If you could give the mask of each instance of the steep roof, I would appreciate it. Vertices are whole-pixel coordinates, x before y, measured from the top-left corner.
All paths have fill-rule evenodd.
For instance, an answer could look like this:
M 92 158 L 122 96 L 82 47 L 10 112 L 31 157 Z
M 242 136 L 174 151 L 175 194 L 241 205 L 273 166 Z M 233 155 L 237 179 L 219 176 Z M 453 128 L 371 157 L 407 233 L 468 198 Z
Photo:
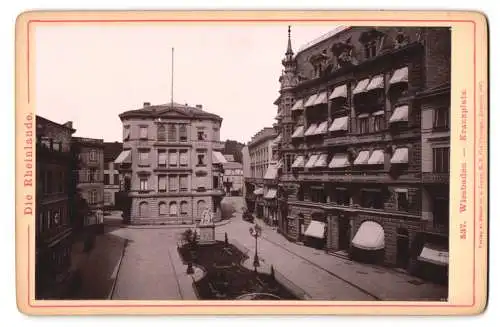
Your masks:
M 122 150 L 123 144 L 120 142 L 104 142 L 104 161 L 105 163 L 113 161 L 118 157 Z
M 221 122 L 222 118 L 216 114 L 210 113 L 201 109 L 201 108 L 184 105 L 177 103 L 171 104 L 149 105 L 139 109 L 131 110 L 123 112 L 119 115 L 120 119 L 136 117 L 150 117 L 175 118 L 198 119 L 204 119 L 215 120 Z

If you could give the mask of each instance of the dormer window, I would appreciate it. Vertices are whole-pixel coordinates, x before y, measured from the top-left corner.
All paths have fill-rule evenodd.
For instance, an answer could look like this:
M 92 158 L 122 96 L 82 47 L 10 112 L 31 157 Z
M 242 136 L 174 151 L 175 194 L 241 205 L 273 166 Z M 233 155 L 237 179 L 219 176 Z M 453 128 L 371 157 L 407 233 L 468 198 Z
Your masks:
M 375 40 L 365 43 L 364 48 L 365 46 L 365 57 L 367 58 L 371 58 L 376 56 L 377 52 L 376 53 L 377 44 Z
M 364 44 L 365 56 L 366 59 L 375 57 L 377 54 L 379 46 L 383 37 L 384 37 L 384 33 L 381 32 L 374 28 L 369 30 L 362 33 L 359 39 L 360 43 Z

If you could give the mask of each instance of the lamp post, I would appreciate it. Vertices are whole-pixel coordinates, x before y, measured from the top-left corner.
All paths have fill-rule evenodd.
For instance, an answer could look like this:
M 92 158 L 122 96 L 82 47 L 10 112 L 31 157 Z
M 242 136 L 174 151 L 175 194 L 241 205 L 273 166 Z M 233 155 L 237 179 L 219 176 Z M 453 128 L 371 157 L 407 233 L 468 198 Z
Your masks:
M 252 227 L 250 227 L 249 231 L 251 235 L 251 236 L 255 238 L 255 253 L 253 262 L 254 270 L 256 273 L 257 271 L 257 267 L 259 267 L 260 266 L 259 261 L 257 247 L 257 241 L 258 237 L 260 237 L 262 233 L 262 231 L 261 227 L 257 224 L 256 224 Z

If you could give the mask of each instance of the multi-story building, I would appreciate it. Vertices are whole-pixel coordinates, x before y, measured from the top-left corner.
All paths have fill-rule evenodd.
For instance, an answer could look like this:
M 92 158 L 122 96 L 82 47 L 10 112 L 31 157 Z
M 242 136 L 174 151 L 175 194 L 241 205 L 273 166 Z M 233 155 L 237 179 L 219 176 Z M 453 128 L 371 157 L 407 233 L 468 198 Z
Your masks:
M 81 198 L 85 200 L 89 210 L 83 222 L 84 225 L 103 224 L 104 192 L 104 143 L 102 139 L 98 139 L 77 137 L 72 137 L 72 150 L 78 159 L 77 167 L 75 167 L 74 172 L 77 183 L 77 192 L 80 194 Z
M 243 190 L 243 166 L 241 163 L 233 161 L 228 161 L 222 165 L 224 173 L 223 174 L 223 183 L 226 195 L 241 195 Z M 225 156 L 227 161 L 228 156 Z
M 37 115 L 36 120 L 36 229 L 35 237 L 36 241 L 36 299 L 46 299 L 61 298 L 65 296 L 70 278 L 72 235 L 71 221 L 70 217 L 71 199 L 69 191 L 72 166 L 71 145 L 71 137 L 74 132 L 71 121 L 62 125 L 41 117 Z
M 206 209 L 212 210 L 215 222 L 221 218 L 221 203 L 224 193 L 222 183 L 222 165 L 225 160 L 220 150 L 224 149 L 224 143 L 220 141 L 221 117 L 203 110 L 201 104 L 194 107 L 179 104 L 155 105 L 145 102 L 143 108 L 124 112 L 119 116 L 123 124 L 123 151 L 115 161 L 121 165 L 120 170 L 124 177 L 124 184 L 131 199 L 130 217 L 126 217 L 132 224 L 147 224 L 162 223 L 167 224 L 192 223 L 200 220 L 202 212 Z
M 276 200 L 277 188 L 278 154 L 276 151 L 276 140 L 280 140 L 281 136 L 277 136 L 275 129 L 270 127 L 266 127 L 253 136 L 251 140 L 247 145 L 249 154 L 250 177 L 245 179 L 245 184 L 246 194 L 245 198 L 249 212 L 254 212 L 258 218 L 262 218 L 269 224 L 277 224 L 277 198 Z
M 243 180 L 243 186 L 242 194 L 244 199 L 246 199 L 247 195 L 247 191 L 246 182 L 250 177 L 251 179 L 251 170 L 250 155 L 249 150 L 247 145 L 245 145 L 242 149 L 242 160 Z
M 123 146 L 121 142 L 104 142 L 104 170 L 103 174 L 104 191 L 103 204 L 105 208 L 113 208 L 115 205 L 115 197 L 116 193 L 120 190 L 120 186 L 121 182 L 119 170 L 119 165 L 114 162 L 118 157 L 122 151 L 122 146 Z
M 281 162 L 279 181 L 279 229 L 287 238 L 340 253 L 349 253 L 352 258 L 367 259 L 406 269 L 420 261 L 431 261 L 446 267 L 448 206 L 450 39 L 450 28 L 390 27 L 341 27 L 307 45 L 294 56 L 289 32 L 288 45 L 283 62 L 280 96 L 275 103 L 278 107 L 277 122 L 281 137 L 278 145 Z M 439 237 L 423 236 L 437 234 L 445 238 L 438 247 L 434 245 Z

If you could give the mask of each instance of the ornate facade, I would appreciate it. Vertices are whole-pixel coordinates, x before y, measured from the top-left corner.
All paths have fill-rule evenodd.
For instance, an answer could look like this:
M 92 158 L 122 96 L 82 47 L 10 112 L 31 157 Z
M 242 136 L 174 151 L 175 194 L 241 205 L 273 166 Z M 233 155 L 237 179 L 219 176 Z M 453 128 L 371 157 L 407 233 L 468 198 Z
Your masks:
M 202 212 L 206 209 L 213 210 L 215 222 L 221 219 L 221 201 L 224 194 L 222 180 L 222 164 L 226 161 L 220 152 L 225 146 L 220 140 L 221 117 L 202 110 L 201 106 L 192 107 L 178 104 L 166 105 L 152 105 L 146 102 L 142 109 L 128 111 L 119 115 L 123 125 L 123 151 L 115 161 L 120 167 L 120 171 L 124 177 L 123 187 L 131 199 L 130 217 L 124 217 L 133 224 L 170 224 L 193 223 L 200 220 Z
M 277 143 L 279 156 L 279 180 L 278 203 L 279 231 L 289 239 L 325 249 L 343 255 L 372 261 L 415 271 L 419 261 L 432 262 L 447 269 L 449 164 L 450 28 L 388 27 L 349 27 L 338 29 L 327 37 L 310 44 L 294 56 L 289 30 L 288 44 L 283 61 L 280 95 L 275 103 L 278 107 L 276 127 L 281 136 Z

